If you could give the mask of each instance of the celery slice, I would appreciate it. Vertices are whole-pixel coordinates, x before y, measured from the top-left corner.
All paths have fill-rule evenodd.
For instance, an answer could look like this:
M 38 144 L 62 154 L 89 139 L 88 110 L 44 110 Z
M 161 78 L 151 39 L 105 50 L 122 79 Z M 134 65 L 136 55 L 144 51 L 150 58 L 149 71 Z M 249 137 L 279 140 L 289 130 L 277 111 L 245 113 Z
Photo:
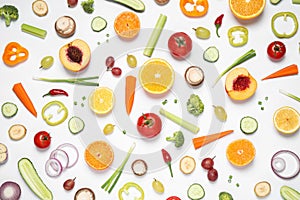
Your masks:
M 147 44 L 146 48 L 144 50 L 143 54 L 146 56 L 151 57 L 158 40 L 166 22 L 167 18 L 168 17 L 160 13 L 160 15 L 155 26 L 154 30 L 152 32 Z
M 21 26 L 21 30 L 26 33 L 33 35 L 37 37 L 39 37 L 43 39 L 46 37 L 47 33 L 47 31 L 36 27 L 28 24 L 23 23 Z

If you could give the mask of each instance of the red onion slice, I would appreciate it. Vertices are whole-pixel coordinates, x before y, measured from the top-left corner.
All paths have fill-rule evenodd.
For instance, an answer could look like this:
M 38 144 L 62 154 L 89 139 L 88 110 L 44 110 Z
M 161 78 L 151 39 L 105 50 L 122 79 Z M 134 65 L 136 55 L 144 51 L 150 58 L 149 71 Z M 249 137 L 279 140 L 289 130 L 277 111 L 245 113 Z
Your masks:
M 280 150 L 273 155 L 271 161 L 271 167 L 274 173 L 279 177 L 283 179 L 291 179 L 297 176 L 300 172 L 300 160 L 298 156 L 293 152 L 289 150 Z
M 64 151 L 60 149 L 56 149 L 52 151 L 50 155 L 50 158 L 54 158 L 58 160 L 60 163 L 62 167 L 62 171 L 63 170 L 67 168 L 69 163 L 69 159 L 68 154 Z M 51 166 L 55 169 L 57 169 L 54 167 L 56 167 L 55 165 Z
M 51 158 L 49 159 L 48 159 L 45 165 L 45 170 L 48 176 L 53 177 L 59 176 L 61 173 L 63 169 L 61 163 L 55 158 Z
M 73 167 L 77 162 L 79 157 L 79 153 L 78 150 L 73 144 L 69 143 L 65 143 L 60 145 L 57 147 L 57 149 L 62 150 L 66 152 L 69 158 L 69 162 L 67 166 L 67 168 Z
M 0 199 L 3 200 L 19 200 L 21 195 L 21 189 L 19 185 L 15 182 L 11 181 L 5 181 L 0 187 Z

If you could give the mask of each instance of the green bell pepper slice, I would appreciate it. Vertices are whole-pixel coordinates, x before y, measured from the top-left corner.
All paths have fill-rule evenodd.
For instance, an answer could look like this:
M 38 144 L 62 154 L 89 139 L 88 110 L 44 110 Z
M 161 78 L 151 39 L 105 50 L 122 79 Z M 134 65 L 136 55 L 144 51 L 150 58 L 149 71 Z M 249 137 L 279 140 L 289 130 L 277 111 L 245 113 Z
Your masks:
M 128 189 L 132 187 L 136 189 L 140 192 L 140 196 L 138 197 L 134 197 L 134 200 L 144 200 L 144 192 L 142 188 L 137 184 L 133 182 L 129 182 L 127 183 L 121 188 L 120 189 L 118 193 L 119 199 L 119 200 L 123 200 L 124 198 L 123 199 L 123 194 L 124 192 L 127 196 L 129 193 Z
M 232 46 L 237 47 L 245 45 L 248 41 L 248 29 L 246 27 L 242 26 L 233 26 L 235 27 L 231 27 L 228 31 L 228 34 L 229 42 Z M 239 34 L 238 38 L 234 33 L 234 32 L 238 32 Z
M 51 126 L 55 126 L 60 124 L 64 122 L 67 119 L 68 115 L 68 110 L 64 104 L 61 102 L 56 100 L 48 103 L 42 108 L 42 117 L 47 124 Z M 52 114 L 48 114 L 47 116 L 46 111 L 53 106 L 58 106 L 57 114 L 59 114 L 63 111 L 64 111 L 63 116 L 59 119 L 57 121 L 53 121 L 50 119 L 52 119 L 54 115 Z
M 298 29 L 298 22 L 297 18 L 295 14 L 291 12 L 278 12 L 272 17 L 271 22 L 271 26 L 272 30 L 276 37 L 281 38 L 289 38 L 295 35 Z M 290 33 L 284 33 L 286 32 L 280 33 L 278 32 L 275 27 L 275 22 L 278 17 L 283 17 L 283 20 L 286 21 L 287 21 L 287 17 L 293 18 L 292 19 L 294 23 L 294 28 L 292 32 Z

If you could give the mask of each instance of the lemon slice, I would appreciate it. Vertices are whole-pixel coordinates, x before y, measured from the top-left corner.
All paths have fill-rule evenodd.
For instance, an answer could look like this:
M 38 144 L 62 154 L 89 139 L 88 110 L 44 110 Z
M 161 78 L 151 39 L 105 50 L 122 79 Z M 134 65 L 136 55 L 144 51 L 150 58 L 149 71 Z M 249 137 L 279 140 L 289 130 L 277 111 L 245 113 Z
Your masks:
M 275 127 L 280 133 L 287 134 L 292 134 L 299 130 L 300 126 L 300 116 L 298 112 L 293 108 L 288 106 L 284 106 L 276 110 L 273 116 L 273 122 Z
M 97 114 L 106 114 L 110 112 L 113 108 L 115 100 L 113 91 L 110 88 L 106 87 L 98 87 L 92 91 L 89 97 L 89 108 Z

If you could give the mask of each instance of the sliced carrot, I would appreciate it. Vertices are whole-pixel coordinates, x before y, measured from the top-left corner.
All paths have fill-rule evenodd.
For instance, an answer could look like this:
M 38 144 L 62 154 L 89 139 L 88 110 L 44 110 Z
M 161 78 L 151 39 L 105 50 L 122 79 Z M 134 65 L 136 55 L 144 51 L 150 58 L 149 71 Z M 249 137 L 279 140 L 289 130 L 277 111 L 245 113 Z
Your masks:
M 216 133 L 209 135 L 199 137 L 195 138 L 192 139 L 193 143 L 195 149 L 197 149 L 203 146 L 219 139 L 223 137 L 228 135 L 234 131 L 232 130 L 226 130 L 228 131 L 224 131 L 222 132 Z
M 292 64 L 279 70 L 269 75 L 262 79 L 263 80 L 265 80 L 275 78 L 286 76 L 295 75 L 299 74 L 298 73 L 298 68 L 296 64 Z
M 29 112 L 30 112 L 36 117 L 37 117 L 37 113 L 35 108 L 32 102 L 22 84 L 23 83 L 17 83 L 13 86 L 13 90 L 14 92 L 26 108 Z
M 134 100 L 135 91 L 136 83 L 136 77 L 130 75 L 126 77 L 125 94 L 125 101 L 127 114 L 131 114 L 129 113 L 131 112 Z

